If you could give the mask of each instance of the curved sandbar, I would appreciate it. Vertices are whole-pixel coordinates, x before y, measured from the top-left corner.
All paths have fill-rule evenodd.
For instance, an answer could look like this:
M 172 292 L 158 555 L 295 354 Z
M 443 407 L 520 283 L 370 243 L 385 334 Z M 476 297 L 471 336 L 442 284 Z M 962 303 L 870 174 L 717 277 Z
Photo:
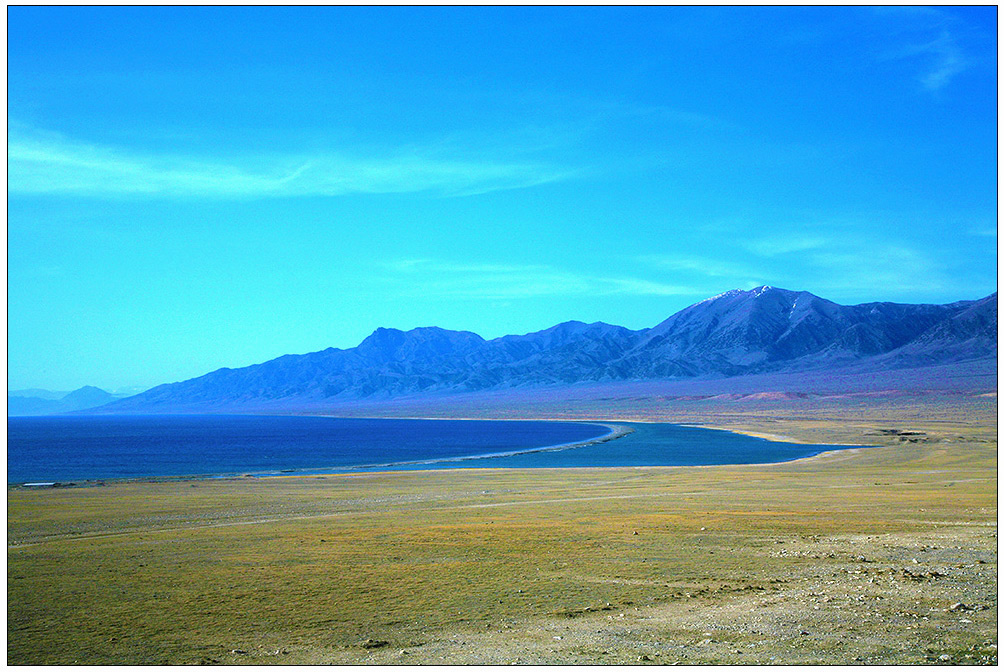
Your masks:
M 392 468 L 401 469 L 456 468 L 476 467 L 525 469 L 536 468 L 577 469 L 634 468 L 667 468 L 708 467 L 724 465 L 758 465 L 775 464 L 810 458 L 829 452 L 846 450 L 846 444 L 807 444 L 800 442 L 778 441 L 776 437 L 753 437 L 746 433 L 685 423 L 641 421 L 633 419 L 623 421 L 636 431 L 626 442 L 609 449 L 605 447 L 587 447 L 595 441 L 581 442 L 588 446 L 546 457 L 543 450 L 503 459 L 461 463 L 412 465 Z
M 863 448 L 876 448 L 878 444 L 866 443 L 828 443 L 812 444 L 805 440 L 771 433 L 712 425 L 688 423 L 679 423 L 683 426 L 723 431 L 741 435 L 764 439 L 774 442 L 807 445 L 832 446 L 832 448 L 801 457 L 774 462 L 757 463 L 757 466 L 766 466 L 791 462 L 817 460 L 825 456 L 835 455 L 840 453 L 848 457 L 856 454 Z M 692 465 L 696 466 L 718 466 L 716 465 Z
M 432 459 L 361 465 L 343 468 L 345 471 L 386 467 L 396 467 L 414 465 L 423 465 L 507 457 L 526 454 L 546 452 L 554 452 L 601 444 L 621 438 L 635 432 L 634 428 L 624 425 L 618 425 L 596 422 L 579 422 L 579 424 L 589 424 L 607 427 L 610 431 L 606 434 L 592 439 L 548 446 L 493 453 L 439 458 Z M 558 420 L 561 422 L 578 422 L 576 421 Z

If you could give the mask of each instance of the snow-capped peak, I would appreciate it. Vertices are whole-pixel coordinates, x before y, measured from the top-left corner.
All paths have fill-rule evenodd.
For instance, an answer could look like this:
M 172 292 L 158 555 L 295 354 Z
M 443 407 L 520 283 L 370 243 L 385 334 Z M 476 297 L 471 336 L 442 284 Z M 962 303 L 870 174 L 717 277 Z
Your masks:
M 721 298 L 732 296 L 743 293 L 743 290 L 737 289 L 733 289 L 719 294 L 700 301 L 693 305 L 699 305 L 710 302 L 714 301 Z

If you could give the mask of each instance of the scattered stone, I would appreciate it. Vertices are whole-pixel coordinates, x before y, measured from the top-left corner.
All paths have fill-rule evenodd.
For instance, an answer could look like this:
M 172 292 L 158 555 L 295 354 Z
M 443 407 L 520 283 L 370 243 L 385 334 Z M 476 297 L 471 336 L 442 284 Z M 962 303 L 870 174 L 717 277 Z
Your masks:
M 242 655 L 248 655 L 248 652 L 244 650 L 238 649 L 234 649 L 230 651 L 231 654 Z
M 961 611 L 970 611 L 971 608 L 963 603 L 959 602 L 956 602 L 949 607 L 949 611 L 954 611 L 952 612 Z
M 946 662 L 951 660 L 951 656 L 948 654 L 941 654 L 938 658 L 939 661 Z
M 649 661 L 653 660 L 647 655 L 644 654 L 638 657 L 639 662 L 640 661 Z
M 380 648 L 388 645 L 389 642 L 382 640 L 365 639 L 360 645 L 363 649 L 371 649 Z

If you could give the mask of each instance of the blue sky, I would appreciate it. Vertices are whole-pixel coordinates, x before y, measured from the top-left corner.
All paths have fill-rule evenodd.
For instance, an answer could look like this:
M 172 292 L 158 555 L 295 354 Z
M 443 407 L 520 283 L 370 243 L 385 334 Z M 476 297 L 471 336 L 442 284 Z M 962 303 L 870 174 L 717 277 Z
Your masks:
M 996 7 L 830 8 L 540 8 L 229 8 L 9 7 L 8 12 L 8 381 L 10 389 L 150 386 L 295 353 L 356 345 L 377 327 L 469 329 L 487 338 L 537 330 L 571 318 L 648 328 L 695 301 L 731 289 L 766 284 L 809 291 L 846 305 L 878 300 L 938 303 L 982 297 L 996 290 L 997 228 Z

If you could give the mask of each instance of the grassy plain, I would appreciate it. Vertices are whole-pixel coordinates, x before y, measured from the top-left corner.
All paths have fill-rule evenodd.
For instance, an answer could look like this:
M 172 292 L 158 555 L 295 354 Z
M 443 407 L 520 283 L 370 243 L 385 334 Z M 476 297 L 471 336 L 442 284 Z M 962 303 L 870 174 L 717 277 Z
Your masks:
M 687 422 L 808 442 L 877 445 L 783 464 L 746 466 L 545 470 L 450 470 L 200 481 L 110 483 L 106 486 L 40 490 L 8 489 L 8 664 L 116 663 L 316 664 L 605 663 L 613 664 L 736 663 L 762 664 L 997 663 L 996 396 L 916 395 L 908 397 L 793 401 L 647 403 L 641 399 L 593 400 L 589 404 L 511 407 L 511 415 Z

